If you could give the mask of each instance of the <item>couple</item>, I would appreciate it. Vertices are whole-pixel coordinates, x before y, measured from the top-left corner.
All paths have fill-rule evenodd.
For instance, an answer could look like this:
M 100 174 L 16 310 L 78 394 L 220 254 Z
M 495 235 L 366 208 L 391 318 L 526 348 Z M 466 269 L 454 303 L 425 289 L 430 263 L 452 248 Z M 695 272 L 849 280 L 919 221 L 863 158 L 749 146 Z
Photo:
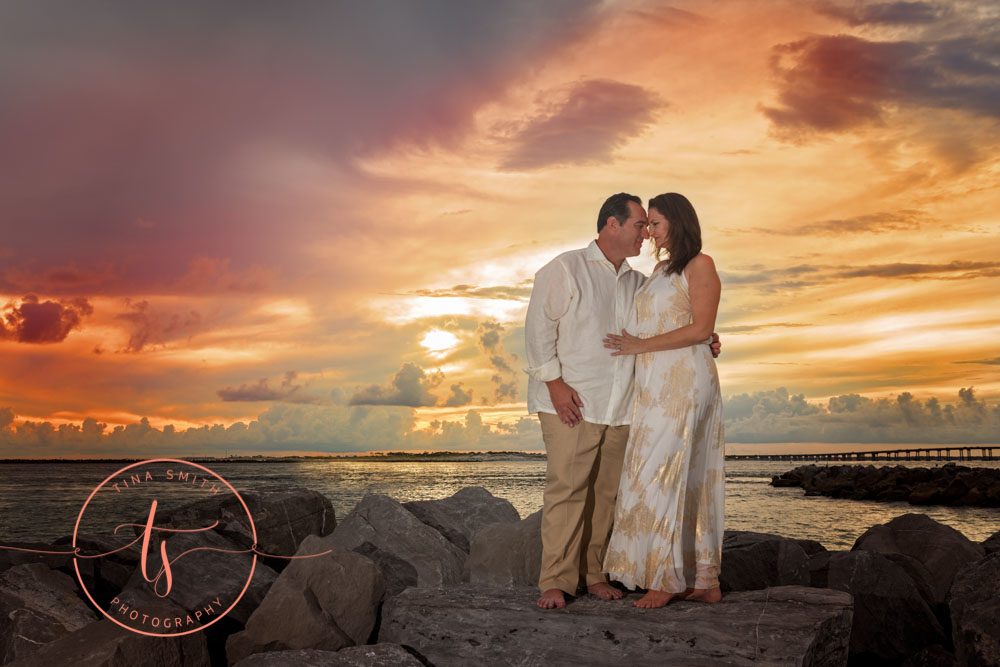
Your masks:
M 606 600 L 622 598 L 621 590 L 608 584 L 606 574 L 626 587 L 649 590 L 635 605 L 659 608 L 674 598 L 718 601 L 724 506 L 723 485 L 724 443 L 719 382 L 713 358 L 720 349 L 713 331 L 720 295 L 720 281 L 711 258 L 701 253 L 701 233 L 696 213 L 686 198 L 673 192 L 650 199 L 648 217 L 639 198 L 622 192 L 606 199 L 597 219 L 598 238 L 586 248 L 561 254 L 537 272 L 525 322 L 529 380 L 528 411 L 538 413 L 548 459 L 542 519 L 541 609 L 564 607 L 566 594 L 575 594 L 582 577 L 589 592 Z M 652 238 L 657 258 L 665 256 L 648 279 L 630 267 L 625 258 L 638 255 L 646 238 Z

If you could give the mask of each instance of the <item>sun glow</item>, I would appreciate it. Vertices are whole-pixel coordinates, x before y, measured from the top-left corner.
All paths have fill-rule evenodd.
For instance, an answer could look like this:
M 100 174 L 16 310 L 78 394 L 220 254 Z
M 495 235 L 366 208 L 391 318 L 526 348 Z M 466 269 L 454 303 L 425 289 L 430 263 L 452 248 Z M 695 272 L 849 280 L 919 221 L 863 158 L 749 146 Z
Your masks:
M 458 338 L 454 335 L 448 332 L 437 329 L 431 329 L 424 337 L 421 341 L 421 345 L 431 352 L 441 352 L 452 349 L 458 342 Z

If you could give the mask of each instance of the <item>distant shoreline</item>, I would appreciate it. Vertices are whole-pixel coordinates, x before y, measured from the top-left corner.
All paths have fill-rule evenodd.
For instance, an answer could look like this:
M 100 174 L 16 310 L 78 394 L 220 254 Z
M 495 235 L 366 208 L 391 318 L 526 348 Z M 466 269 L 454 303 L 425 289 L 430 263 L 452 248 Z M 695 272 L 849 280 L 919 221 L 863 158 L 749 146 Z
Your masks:
M 195 463 L 298 463 L 324 461 L 349 462 L 456 462 L 525 461 L 547 460 L 545 452 L 502 452 L 434 452 L 420 453 L 392 452 L 384 454 L 373 454 L 369 453 L 353 454 L 302 456 L 232 456 L 228 457 L 192 456 L 158 457 L 156 458 L 174 458 Z M 0 460 L 0 464 L 83 463 L 133 463 L 150 459 L 144 458 L 8 458 Z

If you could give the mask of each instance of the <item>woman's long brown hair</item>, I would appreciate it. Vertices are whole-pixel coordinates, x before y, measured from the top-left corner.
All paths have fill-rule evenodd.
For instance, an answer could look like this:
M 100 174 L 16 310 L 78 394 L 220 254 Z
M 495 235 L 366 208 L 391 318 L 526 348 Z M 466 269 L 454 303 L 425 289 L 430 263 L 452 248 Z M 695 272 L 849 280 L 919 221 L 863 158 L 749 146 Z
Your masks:
M 656 256 L 659 260 L 662 254 L 668 253 L 668 261 L 664 269 L 666 275 L 681 272 L 691 259 L 701 252 L 702 245 L 700 225 L 695 210 L 686 197 L 677 193 L 665 193 L 649 199 L 648 210 L 655 209 L 669 221 L 668 236 L 669 252 L 661 248 L 656 249 Z

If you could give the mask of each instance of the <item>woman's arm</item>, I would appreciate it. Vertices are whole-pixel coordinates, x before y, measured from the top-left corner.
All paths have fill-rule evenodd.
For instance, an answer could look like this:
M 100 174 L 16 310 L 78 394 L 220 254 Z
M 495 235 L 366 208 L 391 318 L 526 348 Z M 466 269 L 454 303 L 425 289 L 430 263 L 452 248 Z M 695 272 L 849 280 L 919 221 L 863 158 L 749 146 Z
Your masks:
M 685 347 L 704 342 L 713 334 L 721 293 L 721 283 L 712 259 L 708 255 L 700 254 L 691 260 L 685 270 L 687 274 L 692 311 L 692 323 L 666 333 L 643 339 L 629 334 L 623 330 L 621 335 L 609 334 L 603 341 L 606 348 L 613 349 L 612 356 L 628 354 L 639 354 Z

